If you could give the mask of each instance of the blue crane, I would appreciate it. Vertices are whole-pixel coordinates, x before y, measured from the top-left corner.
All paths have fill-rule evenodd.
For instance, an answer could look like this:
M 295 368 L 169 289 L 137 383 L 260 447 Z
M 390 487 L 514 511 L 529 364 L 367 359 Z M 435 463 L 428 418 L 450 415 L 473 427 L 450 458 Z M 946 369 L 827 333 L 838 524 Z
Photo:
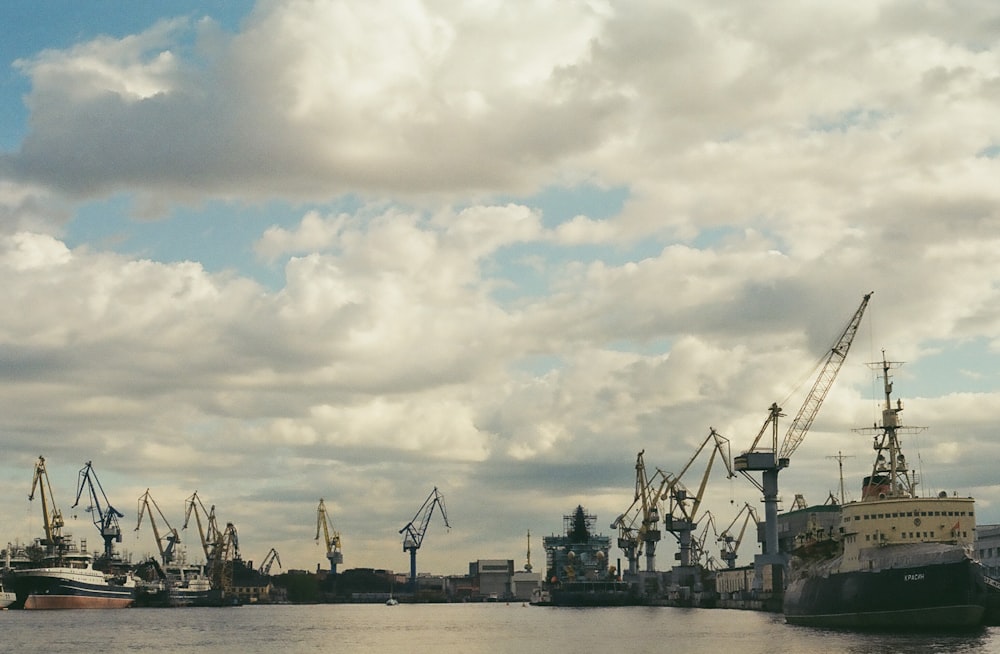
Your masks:
M 403 550 L 410 553 L 410 590 L 416 592 L 416 554 L 421 545 L 433 513 L 435 506 L 439 506 L 446 527 L 450 529 L 443 496 L 435 486 L 432 491 L 414 517 L 406 526 L 399 530 L 400 535 L 405 533 L 403 540 Z
M 113 551 L 113 542 L 122 543 L 122 536 L 117 519 L 125 515 L 111 505 L 92 467 L 92 462 L 88 461 L 79 473 L 79 486 L 75 502 L 72 506 L 73 509 L 78 505 L 85 488 L 89 491 L 90 504 L 85 510 L 92 513 L 94 523 L 100 532 L 104 542 L 104 558 L 111 559 Z

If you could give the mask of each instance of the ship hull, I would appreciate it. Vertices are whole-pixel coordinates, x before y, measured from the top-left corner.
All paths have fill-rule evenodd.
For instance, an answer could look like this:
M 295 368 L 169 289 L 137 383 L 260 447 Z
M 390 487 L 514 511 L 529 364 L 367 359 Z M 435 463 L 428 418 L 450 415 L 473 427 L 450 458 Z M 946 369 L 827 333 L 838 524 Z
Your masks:
M 14 582 L 14 588 L 17 598 L 14 607 L 29 610 L 91 609 L 118 609 L 131 607 L 134 602 L 134 587 L 109 583 L 89 583 L 69 576 L 63 577 L 49 573 L 42 575 L 33 575 L 26 571 L 18 574 Z
M 551 589 L 549 597 L 549 605 L 560 607 L 599 607 L 640 605 L 645 603 L 627 583 L 608 581 L 604 582 L 573 582 L 563 583 L 560 587 Z
M 960 629 L 974 628 L 983 624 L 987 593 L 981 567 L 973 561 L 966 559 L 955 562 L 878 570 L 845 572 L 791 579 L 785 593 L 783 609 L 787 623 L 808 626 L 857 628 Z

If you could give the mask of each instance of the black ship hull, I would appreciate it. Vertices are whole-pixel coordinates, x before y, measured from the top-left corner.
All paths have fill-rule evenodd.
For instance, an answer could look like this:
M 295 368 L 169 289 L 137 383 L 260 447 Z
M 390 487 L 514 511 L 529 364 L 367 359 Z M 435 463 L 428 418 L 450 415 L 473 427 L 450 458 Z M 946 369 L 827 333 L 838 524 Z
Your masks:
M 104 582 L 88 582 L 71 573 L 64 577 L 52 572 L 41 574 L 33 574 L 32 570 L 18 572 L 12 579 L 12 587 L 17 599 L 10 608 L 34 610 L 69 609 L 117 609 L 131 607 L 134 602 L 134 586 Z
M 876 571 L 856 571 L 792 579 L 785 593 L 783 609 L 787 623 L 825 627 L 866 628 L 968 629 L 982 626 L 989 592 L 980 565 L 968 559 L 945 563 L 884 569 Z
M 632 586 L 626 582 L 610 581 L 579 581 L 577 582 L 565 582 L 550 591 L 550 605 L 560 607 L 591 607 L 632 606 L 644 604 L 643 598 L 637 594 Z

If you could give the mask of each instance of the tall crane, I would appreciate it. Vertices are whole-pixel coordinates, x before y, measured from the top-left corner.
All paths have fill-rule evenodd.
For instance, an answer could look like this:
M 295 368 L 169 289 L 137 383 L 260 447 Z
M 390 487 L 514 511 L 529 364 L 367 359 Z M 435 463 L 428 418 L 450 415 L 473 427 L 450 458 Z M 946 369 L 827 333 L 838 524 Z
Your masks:
M 138 517 L 137 524 L 134 531 L 139 531 L 144 517 L 148 512 L 149 519 L 160 556 L 161 561 L 164 569 L 173 561 L 175 548 L 181 541 L 177 530 L 170 525 L 162 511 L 153 498 L 148 487 L 146 491 L 138 500 L 138 507 L 137 511 Z M 166 532 L 162 536 L 153 512 L 159 515 L 162 523 L 166 528 Z
M 742 474 L 763 494 L 765 509 L 765 554 L 779 564 L 781 559 L 778 549 L 778 473 L 789 464 L 790 457 L 801 443 L 816 416 L 848 353 L 872 294 L 865 294 L 861 303 L 827 354 L 813 385 L 801 407 L 789 427 L 780 448 L 778 444 L 778 418 L 785 415 L 776 402 L 769 407 L 768 416 L 749 450 L 734 458 L 734 468 Z M 771 434 L 771 448 L 757 447 L 769 426 Z M 758 481 L 751 475 L 751 471 L 762 471 L 762 480 Z
M 747 527 L 752 520 L 755 527 L 759 521 L 756 511 L 749 503 L 744 503 L 744 505 L 736 515 L 732 521 L 723 531 L 718 537 L 718 541 L 722 543 L 720 556 L 728 568 L 734 568 L 737 557 L 737 553 L 744 536 Z M 736 538 L 732 535 L 732 531 L 742 516 L 744 519 Z
M 91 504 L 84 510 L 92 514 L 94 524 L 98 529 L 104 541 L 104 557 L 109 560 L 112 558 L 114 542 L 122 543 L 121 529 L 117 520 L 125 515 L 113 507 L 110 503 L 97 476 L 92 467 L 92 462 L 88 461 L 79 473 L 79 484 L 75 502 L 71 508 L 76 508 L 86 487 Z
M 410 587 L 412 591 L 416 591 L 416 557 L 417 551 L 421 546 L 435 507 L 439 507 L 445 526 L 450 529 L 443 496 L 435 486 L 414 517 L 409 523 L 399 530 L 399 534 L 405 534 L 403 538 L 403 550 L 410 553 Z
M 321 529 L 322 530 L 324 543 L 326 548 L 326 556 L 330 564 L 331 573 L 336 574 L 338 564 L 343 562 L 341 546 L 341 540 L 339 532 L 333 528 L 332 520 L 327 512 L 324 501 L 321 497 L 317 511 L 317 523 L 315 540 L 319 541 Z
M 624 552 L 629 563 L 629 574 L 633 576 L 638 575 L 638 562 L 641 555 L 645 552 L 647 572 L 655 571 L 655 548 L 661 537 L 659 526 L 660 515 L 659 508 L 661 492 L 664 486 L 669 480 L 662 470 L 658 470 L 652 476 L 648 475 L 644 460 L 644 449 L 638 453 L 635 466 L 636 472 L 635 492 L 633 503 L 611 525 L 611 529 L 617 529 L 619 533 L 618 546 Z
M 187 530 L 191 514 L 195 516 L 200 540 L 207 563 L 210 566 L 215 555 L 215 550 L 222 535 L 218 528 L 215 513 L 215 506 L 213 505 L 210 510 L 206 509 L 196 490 L 186 501 L 185 519 L 182 528 Z
M 50 554 L 60 555 L 67 550 L 69 545 L 68 540 L 62 533 L 64 521 L 60 510 L 56 507 L 50 482 L 45 465 L 45 459 L 40 455 L 35 465 L 32 486 L 28 497 L 29 501 L 33 501 L 36 489 L 40 491 L 45 534 L 45 539 L 42 543 Z

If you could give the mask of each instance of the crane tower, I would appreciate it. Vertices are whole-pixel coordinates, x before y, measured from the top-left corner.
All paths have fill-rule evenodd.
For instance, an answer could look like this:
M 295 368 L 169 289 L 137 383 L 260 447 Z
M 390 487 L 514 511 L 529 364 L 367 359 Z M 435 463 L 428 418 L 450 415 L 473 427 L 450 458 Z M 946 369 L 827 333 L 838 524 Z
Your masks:
M 114 542 L 122 543 L 122 535 L 118 520 L 125 515 L 111 505 L 98 478 L 92 467 L 92 462 L 88 461 L 79 473 L 79 486 L 75 502 L 71 508 L 75 508 L 79 503 L 85 488 L 88 489 L 90 502 L 85 511 L 92 513 L 94 523 L 100 532 L 104 542 L 104 558 L 108 560 L 112 559 Z
M 421 546 L 435 507 L 438 506 L 446 527 L 450 528 L 443 496 L 435 486 L 434 488 L 412 520 L 399 531 L 400 534 L 405 534 L 403 538 L 403 550 L 410 553 L 410 585 L 411 591 L 416 592 L 416 557 L 417 551 Z
M 343 562 L 340 533 L 333 528 L 332 521 L 326 509 L 324 499 L 320 498 L 317 513 L 317 524 L 315 540 L 319 541 L 321 529 L 324 537 L 324 543 L 326 547 L 326 558 L 329 560 L 331 572 L 336 575 L 338 564 Z

